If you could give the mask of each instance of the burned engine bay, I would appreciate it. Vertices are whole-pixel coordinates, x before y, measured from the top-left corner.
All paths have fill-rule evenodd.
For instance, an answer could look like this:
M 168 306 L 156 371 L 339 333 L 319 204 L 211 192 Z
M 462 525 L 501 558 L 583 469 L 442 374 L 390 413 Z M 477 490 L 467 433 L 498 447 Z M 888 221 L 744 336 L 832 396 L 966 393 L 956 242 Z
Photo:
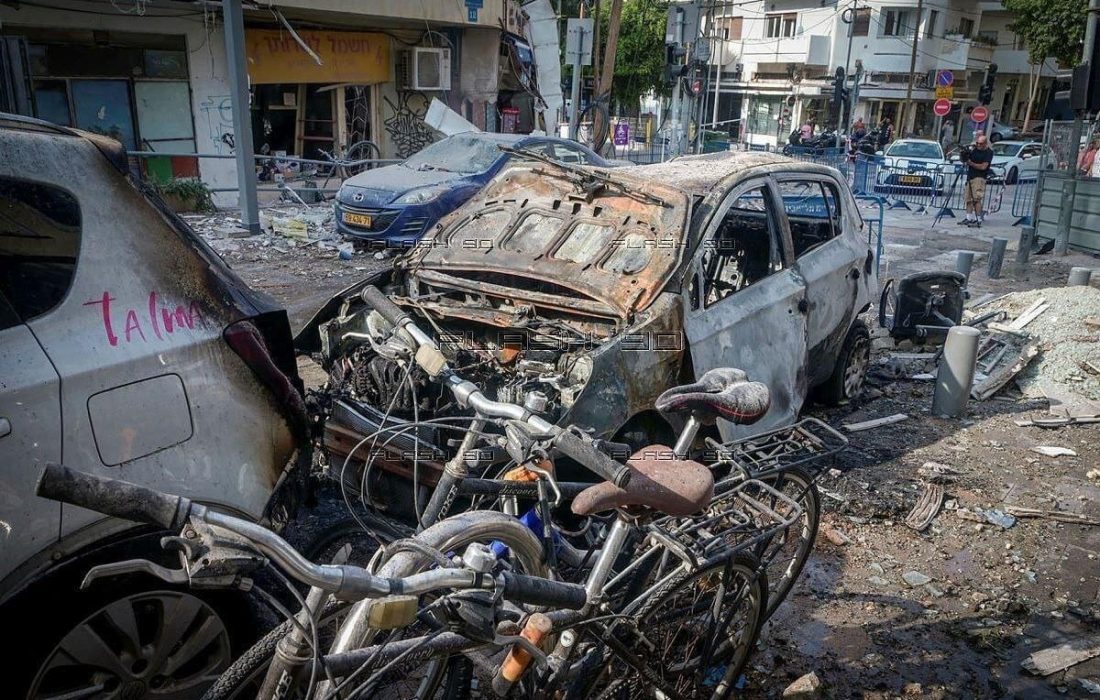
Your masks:
M 522 405 L 555 423 L 574 405 L 592 375 L 593 363 L 590 353 L 618 332 L 619 319 L 552 308 L 500 293 L 471 291 L 466 283 L 456 290 L 440 275 L 428 282 L 423 278 L 383 287 L 384 292 L 411 315 L 421 329 L 433 336 L 455 372 L 476 384 L 488 398 Z M 333 418 L 364 438 L 385 425 L 409 427 L 396 436 L 392 429 L 378 441 L 391 437 L 390 451 L 411 451 L 415 435 L 421 459 L 428 450 L 432 460 L 440 463 L 451 457 L 461 433 L 435 425 L 407 426 L 413 422 L 473 415 L 457 403 L 452 395 L 407 357 L 409 344 L 393 334 L 389 323 L 363 303 L 357 294 L 345 298 L 339 313 L 321 327 L 322 356 L 326 359 Z M 541 284 L 560 294 L 561 290 L 551 283 Z M 452 420 L 450 425 L 466 425 Z

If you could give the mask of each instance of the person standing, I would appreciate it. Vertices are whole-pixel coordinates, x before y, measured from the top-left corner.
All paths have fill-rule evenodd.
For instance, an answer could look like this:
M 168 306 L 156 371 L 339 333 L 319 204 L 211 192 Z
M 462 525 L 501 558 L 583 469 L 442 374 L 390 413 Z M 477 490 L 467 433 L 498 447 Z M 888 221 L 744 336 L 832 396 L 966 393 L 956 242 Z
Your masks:
M 1091 177 L 1096 158 L 1098 147 L 1098 140 L 1094 140 L 1089 143 L 1087 147 L 1079 156 L 1077 164 L 1077 168 L 1080 175 L 1086 177 Z
M 944 122 L 940 132 L 940 142 L 942 147 L 945 152 L 949 150 L 955 139 L 954 124 L 950 119 L 944 120 Z
M 881 122 L 879 128 L 878 144 L 878 149 L 882 150 L 893 140 L 894 132 L 892 121 L 889 117 L 884 117 Z
M 810 118 L 801 126 L 800 135 L 802 143 L 805 144 L 813 138 L 815 127 L 815 122 L 813 118 Z
M 966 211 L 966 218 L 958 225 L 975 226 L 980 227 L 984 220 L 983 204 L 988 170 L 993 158 L 992 150 L 988 146 L 985 133 L 978 132 L 973 145 L 968 148 L 964 148 L 962 154 L 967 166 L 967 178 L 964 195 L 964 200 Z

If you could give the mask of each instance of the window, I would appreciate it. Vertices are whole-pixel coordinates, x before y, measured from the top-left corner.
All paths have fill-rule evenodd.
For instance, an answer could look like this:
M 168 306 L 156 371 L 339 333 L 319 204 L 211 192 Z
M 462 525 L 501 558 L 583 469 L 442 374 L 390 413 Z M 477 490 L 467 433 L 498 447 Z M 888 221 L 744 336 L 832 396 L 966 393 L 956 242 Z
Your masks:
M 974 38 L 977 42 L 996 47 L 998 44 L 998 31 L 994 30 L 979 30 Z
M 47 185 L 0 177 L 0 297 L 6 298 L 17 315 L 25 322 L 49 312 L 63 300 L 70 287 L 75 271 L 80 242 L 80 209 L 74 196 L 63 190 Z
M 1018 35 L 1014 35 L 1013 44 L 1013 50 L 1022 51 L 1027 49 L 1026 42 L 1023 36 Z
M 974 29 L 974 20 L 970 18 L 961 18 L 960 20 L 958 32 L 963 37 L 968 37 L 972 36 Z
M 914 13 L 910 10 L 888 9 L 884 10 L 883 31 L 883 36 L 909 37 L 913 37 L 915 32 L 914 17 Z
M 704 243 L 700 268 L 702 279 L 704 305 L 709 306 L 761 280 L 782 268 L 783 263 L 773 216 L 769 216 L 768 193 L 764 187 L 757 187 L 738 196 L 726 213 L 712 239 Z M 694 302 L 698 302 L 693 289 L 690 294 Z
M 797 19 L 797 13 L 787 13 L 785 14 L 778 14 L 766 15 L 765 20 L 765 34 L 767 38 L 787 38 L 794 37 L 796 33 Z
M 560 162 L 572 164 L 587 164 L 589 161 L 585 154 L 579 149 L 566 144 L 552 143 L 548 145 L 549 156 Z
M 787 215 L 795 254 L 798 257 L 828 241 L 840 233 L 841 229 L 837 194 L 833 185 L 814 180 L 789 180 L 778 183 L 784 208 Z
M 776 133 L 776 120 L 780 114 L 782 98 L 778 97 L 755 97 L 750 104 L 748 123 L 749 133 Z
M 853 36 L 868 36 L 871 20 L 871 8 L 865 7 L 856 9 L 853 20 L 852 31 Z
M 933 38 L 937 35 L 935 34 L 938 23 L 939 10 L 931 10 L 928 19 L 925 29 L 925 38 Z

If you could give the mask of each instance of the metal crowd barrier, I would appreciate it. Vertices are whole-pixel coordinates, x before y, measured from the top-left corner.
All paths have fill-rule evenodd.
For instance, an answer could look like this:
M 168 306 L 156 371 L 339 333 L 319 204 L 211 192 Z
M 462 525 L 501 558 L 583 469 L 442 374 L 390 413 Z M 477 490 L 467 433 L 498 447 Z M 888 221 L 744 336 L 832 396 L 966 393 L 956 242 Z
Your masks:
M 873 193 L 885 198 L 889 209 L 901 208 L 922 213 L 927 211 L 934 206 L 937 200 L 943 197 L 950 181 L 950 166 L 930 166 L 922 162 L 912 162 L 904 166 L 888 166 L 884 164 L 878 167 L 872 187 Z
M 884 217 L 884 211 L 886 207 L 886 202 L 884 198 L 872 195 L 856 195 L 857 204 L 860 208 L 860 214 L 867 227 L 867 245 L 875 244 L 876 275 L 879 271 L 884 248 L 883 239 Z
M 1011 213 L 1015 220 L 1013 225 L 1031 225 L 1038 183 L 1037 179 L 1032 179 L 1025 181 L 1021 181 L 1015 186 L 1011 204 Z
M 966 166 L 962 164 L 952 164 L 944 168 L 945 184 L 944 189 L 930 204 L 930 208 L 937 212 L 937 217 L 957 217 L 956 212 L 965 212 Z M 987 180 L 984 194 L 983 209 L 983 216 L 999 212 L 1001 208 L 1005 189 L 1003 171 L 994 183 Z

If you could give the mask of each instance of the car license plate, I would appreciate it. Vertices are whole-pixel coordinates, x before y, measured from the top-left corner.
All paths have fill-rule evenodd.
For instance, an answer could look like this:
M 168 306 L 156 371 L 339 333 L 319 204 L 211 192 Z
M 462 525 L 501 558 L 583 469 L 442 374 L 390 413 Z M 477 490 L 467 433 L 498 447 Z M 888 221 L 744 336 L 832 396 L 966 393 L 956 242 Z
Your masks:
M 906 184 L 917 185 L 922 184 L 923 180 L 922 176 L 903 175 L 899 177 L 900 184 Z
M 350 212 L 342 212 L 342 218 L 343 222 L 349 224 L 369 228 L 371 227 L 373 220 L 372 216 Z

